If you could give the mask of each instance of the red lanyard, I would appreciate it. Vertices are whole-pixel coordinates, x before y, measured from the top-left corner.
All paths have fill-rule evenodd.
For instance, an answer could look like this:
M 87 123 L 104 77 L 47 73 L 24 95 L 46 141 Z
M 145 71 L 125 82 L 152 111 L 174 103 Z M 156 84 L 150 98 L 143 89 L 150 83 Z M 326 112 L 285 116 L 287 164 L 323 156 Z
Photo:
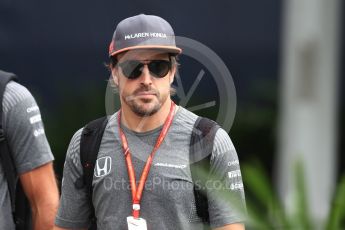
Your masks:
M 169 128 L 171 125 L 174 114 L 175 103 L 172 100 L 171 104 L 170 111 L 158 138 L 154 147 L 151 153 L 148 158 L 139 181 L 138 188 L 136 185 L 135 173 L 132 162 L 127 140 L 121 128 L 121 109 L 118 116 L 118 124 L 119 132 L 121 139 L 126 161 L 127 167 L 132 193 L 133 209 L 132 213 L 134 218 L 139 218 L 140 210 L 140 203 L 145 183 L 150 170 L 155 152 L 157 151 L 164 139 L 167 133 Z

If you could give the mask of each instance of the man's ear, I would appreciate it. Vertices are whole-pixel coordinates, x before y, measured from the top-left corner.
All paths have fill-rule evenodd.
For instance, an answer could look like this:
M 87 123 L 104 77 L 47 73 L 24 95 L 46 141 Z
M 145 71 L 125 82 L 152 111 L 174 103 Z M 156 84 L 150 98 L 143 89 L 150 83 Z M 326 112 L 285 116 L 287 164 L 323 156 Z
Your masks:
M 113 80 L 115 85 L 118 86 L 119 85 L 118 72 L 117 68 L 112 68 L 112 69 L 111 73 L 112 77 Z
M 170 84 L 172 84 L 174 80 L 177 69 L 176 66 L 173 66 L 171 70 L 171 75 L 169 77 Z

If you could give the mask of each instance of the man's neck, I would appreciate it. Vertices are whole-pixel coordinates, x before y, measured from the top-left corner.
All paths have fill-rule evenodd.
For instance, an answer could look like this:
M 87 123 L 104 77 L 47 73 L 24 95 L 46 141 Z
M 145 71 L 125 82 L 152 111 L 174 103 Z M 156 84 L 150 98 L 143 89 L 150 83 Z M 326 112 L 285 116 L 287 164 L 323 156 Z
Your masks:
M 139 116 L 132 111 L 129 107 L 125 106 L 122 107 L 121 116 L 121 123 L 131 130 L 137 132 L 146 132 L 154 129 L 159 127 L 163 125 L 169 113 L 171 104 L 171 99 L 168 99 L 156 113 L 150 116 L 144 117 Z

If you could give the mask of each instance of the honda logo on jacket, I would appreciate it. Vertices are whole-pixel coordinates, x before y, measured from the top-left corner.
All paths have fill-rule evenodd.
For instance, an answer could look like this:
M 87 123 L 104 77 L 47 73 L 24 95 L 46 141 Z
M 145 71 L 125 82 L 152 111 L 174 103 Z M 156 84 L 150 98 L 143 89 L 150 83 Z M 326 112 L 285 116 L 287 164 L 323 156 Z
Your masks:
M 107 156 L 106 157 L 102 157 L 98 159 L 97 159 L 95 167 L 94 172 L 95 177 L 102 177 L 110 173 L 111 169 L 111 157 Z

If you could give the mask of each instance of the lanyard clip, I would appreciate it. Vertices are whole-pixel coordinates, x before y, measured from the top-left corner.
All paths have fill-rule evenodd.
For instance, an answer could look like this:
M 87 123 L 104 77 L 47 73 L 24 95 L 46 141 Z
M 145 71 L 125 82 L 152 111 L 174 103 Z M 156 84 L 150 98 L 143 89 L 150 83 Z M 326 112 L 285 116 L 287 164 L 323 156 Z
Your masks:
M 136 203 L 134 203 L 132 207 L 133 207 L 133 211 L 132 214 L 133 212 L 133 217 L 136 219 L 138 219 L 140 215 L 140 204 Z
M 137 211 L 140 210 L 140 204 L 133 204 L 133 210 Z

